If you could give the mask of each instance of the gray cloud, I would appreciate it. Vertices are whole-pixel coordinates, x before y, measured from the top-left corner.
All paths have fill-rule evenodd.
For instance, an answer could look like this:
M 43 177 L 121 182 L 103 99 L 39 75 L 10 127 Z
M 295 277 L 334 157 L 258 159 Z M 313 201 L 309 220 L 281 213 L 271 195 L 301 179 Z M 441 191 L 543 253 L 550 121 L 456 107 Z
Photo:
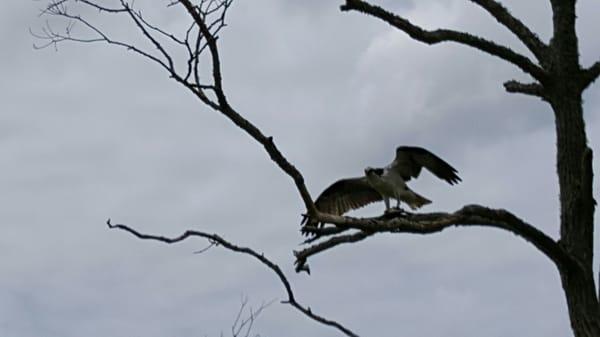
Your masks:
M 190 227 L 219 233 L 240 244 L 256 247 L 285 267 L 301 300 L 315 311 L 343 322 L 365 336 L 489 335 L 565 336 L 571 333 L 558 276 L 541 254 L 515 236 L 488 229 L 458 229 L 427 237 L 384 235 L 313 258 L 311 276 L 293 274 L 293 251 L 301 240 L 297 229 L 303 206 L 289 178 L 272 165 L 263 150 L 221 116 L 200 105 L 154 65 L 121 50 L 98 45 L 61 45 L 58 50 L 32 51 L 28 27 L 43 24 L 35 18 L 34 3 L 11 1 L 0 15 L 0 36 L 9 45 L 2 66 L 0 117 L 1 217 L 5 230 L 0 238 L 0 332 L 7 336 L 216 336 L 230 325 L 244 292 L 256 307 L 263 300 L 283 297 L 284 292 L 271 273 L 247 258 L 214 248 L 199 256 L 191 253 L 206 245 L 200 240 L 169 247 L 137 240 L 103 226 L 107 216 L 149 232 L 174 235 Z M 491 57 L 452 45 L 426 47 L 383 24 L 356 14 L 338 12 L 339 2 L 275 2 L 240 2 L 231 10 L 230 23 L 221 40 L 226 88 L 236 107 L 275 139 L 285 153 L 303 172 L 313 196 L 339 177 L 359 175 L 366 165 L 387 165 L 397 144 L 415 144 L 430 147 L 458 168 L 465 182 L 451 189 L 428 175 L 411 185 L 436 202 L 428 210 L 452 210 L 471 202 L 509 208 L 555 237 L 558 233 L 553 120 L 549 108 L 534 99 L 504 94 L 501 82 L 522 75 Z M 441 3 L 433 1 L 401 2 L 396 9 L 425 24 L 470 29 L 515 45 L 514 40 L 481 10 L 458 1 Z M 255 330 L 265 336 L 334 336 L 338 333 L 308 321 L 289 307 L 274 303 L 258 322 Z M 582 1 L 579 13 L 583 63 L 589 64 L 599 57 L 600 45 L 593 35 L 597 30 L 597 5 Z M 546 37 L 550 24 L 545 5 L 512 0 L 505 3 Z M 598 92 L 595 86 L 586 93 L 586 110 L 590 145 L 598 152 Z M 182 26 L 176 9 L 146 11 L 162 24 L 175 28 Z M 136 34 L 115 23 L 114 32 L 133 39 Z M 378 214 L 384 206 L 375 204 L 358 214 Z

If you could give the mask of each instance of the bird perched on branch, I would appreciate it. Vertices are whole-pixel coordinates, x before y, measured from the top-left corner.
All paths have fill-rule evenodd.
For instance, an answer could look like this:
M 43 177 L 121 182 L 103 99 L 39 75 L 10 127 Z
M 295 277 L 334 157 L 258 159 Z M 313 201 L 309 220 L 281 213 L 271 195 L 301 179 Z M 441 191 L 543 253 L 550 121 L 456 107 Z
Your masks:
M 397 200 L 396 208 L 400 209 L 401 202 L 405 202 L 413 211 L 432 202 L 412 190 L 405 184 L 413 178 L 417 178 L 424 167 L 436 176 L 452 185 L 461 181 L 456 169 L 434 154 L 424 148 L 409 146 L 401 146 L 396 149 L 396 156 L 392 163 L 384 168 L 375 168 L 367 167 L 364 171 L 365 175 L 361 177 L 342 179 L 337 181 L 324 190 L 316 200 L 315 205 L 320 212 L 336 215 L 342 215 L 351 210 L 360 208 L 374 202 L 384 201 L 387 213 L 391 210 L 390 199 Z M 308 227 L 317 223 L 307 218 L 303 221 Z

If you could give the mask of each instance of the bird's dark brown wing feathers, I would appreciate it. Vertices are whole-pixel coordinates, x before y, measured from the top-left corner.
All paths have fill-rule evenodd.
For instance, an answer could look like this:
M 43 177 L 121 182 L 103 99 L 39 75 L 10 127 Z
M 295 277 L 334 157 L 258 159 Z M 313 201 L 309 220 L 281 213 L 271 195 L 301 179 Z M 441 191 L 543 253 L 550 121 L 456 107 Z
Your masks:
M 417 178 L 421 172 L 422 166 L 415 161 L 413 154 L 415 149 L 421 149 L 417 148 L 401 146 L 397 148 L 396 152 L 396 156 L 394 160 L 391 165 L 391 169 L 397 171 L 405 181 L 409 181 L 412 178 Z
M 319 211 L 335 215 L 342 215 L 351 210 L 366 206 L 367 204 L 382 200 L 381 195 L 369 185 L 365 177 L 342 179 L 337 181 L 324 190 L 320 195 L 315 202 L 315 206 Z
M 436 155 L 425 149 L 420 147 L 404 146 L 399 146 L 396 151 L 396 158 L 392 164 L 392 168 L 400 172 L 403 178 L 407 181 L 411 178 L 417 178 L 423 166 L 439 178 L 446 181 L 452 185 L 461 181 L 461 178 L 457 174 L 457 170 Z

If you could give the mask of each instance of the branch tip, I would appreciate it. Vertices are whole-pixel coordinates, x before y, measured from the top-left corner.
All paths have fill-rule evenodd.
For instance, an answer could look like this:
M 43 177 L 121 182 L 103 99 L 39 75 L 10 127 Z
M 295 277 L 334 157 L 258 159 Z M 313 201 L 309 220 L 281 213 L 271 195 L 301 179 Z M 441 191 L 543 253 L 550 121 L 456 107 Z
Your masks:
M 548 100 L 548 95 L 547 97 L 546 91 L 543 85 L 538 82 L 526 83 L 522 83 L 515 80 L 510 80 L 503 84 L 506 91 L 510 93 L 518 93 L 526 95 L 535 96 L 540 98 L 543 100 Z

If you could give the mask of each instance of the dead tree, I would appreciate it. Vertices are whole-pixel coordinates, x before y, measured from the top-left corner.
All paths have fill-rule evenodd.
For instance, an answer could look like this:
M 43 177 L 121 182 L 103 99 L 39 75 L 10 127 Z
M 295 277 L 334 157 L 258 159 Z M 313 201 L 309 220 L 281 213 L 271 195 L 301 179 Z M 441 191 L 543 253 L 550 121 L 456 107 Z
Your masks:
M 512 80 L 503 84 L 508 92 L 535 96 L 547 102 L 554 112 L 557 138 L 557 170 L 560 192 L 560 239 L 556 243 L 532 228 L 518 234 L 531 242 L 554 262 L 560 275 L 569 310 L 571 326 L 576 337 L 600 336 L 600 309 L 593 276 L 593 240 L 595 201 L 593 197 L 592 149 L 588 147 L 582 105 L 582 92 L 600 76 L 600 60 L 589 67 L 583 67 L 579 61 L 578 37 L 576 33 L 576 0 L 550 0 L 553 16 L 553 34 L 549 42 L 544 42 L 522 22 L 511 14 L 508 9 L 495 0 L 470 0 L 486 11 L 520 40 L 533 55 L 535 60 L 518 53 L 508 47 L 470 33 L 446 29 L 426 30 L 398 15 L 362 0 L 347 0 L 340 10 L 360 12 L 379 19 L 406 33 L 413 39 L 429 44 L 444 42 L 454 42 L 474 48 L 501 59 L 519 68 L 534 80 L 530 83 L 522 83 Z M 490 217 L 496 220 L 503 216 L 513 224 L 506 229 L 513 231 L 523 225 L 516 217 L 500 212 Z M 448 215 L 439 219 L 447 222 Z
M 152 24 L 127 0 L 113 0 L 113 8 L 100 1 L 86 0 L 53 0 L 44 11 L 44 15 L 67 20 L 66 29 L 58 31 L 53 24 L 46 25 L 36 36 L 48 42 L 42 46 L 51 46 L 66 41 L 88 43 L 101 42 L 126 48 L 158 64 L 176 81 L 185 87 L 205 105 L 222 114 L 261 145 L 275 164 L 292 179 L 306 208 L 306 216 L 325 227 L 305 228 L 317 236 L 306 241 L 310 245 L 295 253 L 298 270 L 307 270 L 309 257 L 342 244 L 363 240 L 377 233 L 407 233 L 430 234 L 454 226 L 485 226 L 507 230 L 529 242 L 552 261 L 560 274 L 569 310 L 571 325 L 576 337 L 600 337 L 600 309 L 593 276 L 593 235 L 595 202 L 592 187 L 592 151 L 587 144 L 582 106 L 582 93 L 600 74 L 600 61 L 586 68 L 579 63 L 578 39 L 575 29 L 575 0 L 550 0 L 553 13 L 553 37 L 546 43 L 496 0 L 472 0 L 517 37 L 531 53 L 533 58 L 515 51 L 509 47 L 471 33 L 446 29 L 426 30 L 398 15 L 362 0 L 346 0 L 340 10 L 359 12 L 379 19 L 406 33 L 413 39 L 430 45 L 448 41 L 468 46 L 511 63 L 533 79 L 529 84 L 511 80 L 503 84 L 508 92 L 534 96 L 548 102 L 555 115 L 557 139 L 557 169 L 560 191 L 560 237 L 557 241 L 508 211 L 476 205 L 468 205 L 453 213 L 440 213 L 391 215 L 369 218 L 355 218 L 321 213 L 315 206 L 300 171 L 280 152 L 274 140 L 241 115 L 229 102 L 224 89 L 218 45 L 218 33 L 225 25 L 225 15 L 233 0 L 174 0 L 168 5 L 185 11 L 191 22 L 187 29 L 179 34 L 168 32 Z M 275 272 L 285 287 L 288 295 L 288 303 L 318 322 L 332 326 L 349 336 L 357 335 L 336 322 L 316 315 L 296 301 L 290 285 L 279 267 L 261 254 L 249 248 L 236 246 L 217 235 L 190 230 L 175 239 L 143 234 L 127 226 L 109 224 L 110 228 L 124 229 L 140 238 L 175 243 L 193 236 L 201 237 L 230 250 L 250 255 Z M 102 14 L 127 18 L 153 48 L 145 49 L 135 44 L 115 39 L 81 14 L 90 9 Z M 91 35 L 74 35 L 75 25 L 83 26 Z M 202 61 L 209 61 L 211 71 L 209 75 L 201 74 Z M 187 57 L 175 58 L 174 48 L 178 48 Z

